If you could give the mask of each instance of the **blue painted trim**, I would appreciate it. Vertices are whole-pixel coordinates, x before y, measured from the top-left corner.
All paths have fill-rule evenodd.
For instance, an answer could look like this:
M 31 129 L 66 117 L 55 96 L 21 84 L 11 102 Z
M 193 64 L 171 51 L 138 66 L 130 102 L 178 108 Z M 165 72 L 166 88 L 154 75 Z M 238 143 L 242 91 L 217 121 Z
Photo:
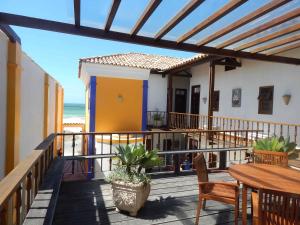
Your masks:
M 90 77 L 90 84 L 89 103 L 90 114 L 89 123 L 89 132 L 95 132 L 95 122 L 96 104 L 96 78 L 97 77 L 94 76 Z M 94 136 L 90 135 L 89 137 L 88 154 L 89 155 L 93 155 L 94 153 L 94 151 L 93 147 L 95 146 L 95 140 Z M 93 170 L 94 159 L 89 159 L 88 162 L 88 172 L 89 178 L 93 178 L 94 176 L 92 169 Z
M 144 132 L 147 128 L 147 115 L 148 99 L 148 80 L 144 80 L 143 83 L 143 93 L 142 110 L 142 129 Z

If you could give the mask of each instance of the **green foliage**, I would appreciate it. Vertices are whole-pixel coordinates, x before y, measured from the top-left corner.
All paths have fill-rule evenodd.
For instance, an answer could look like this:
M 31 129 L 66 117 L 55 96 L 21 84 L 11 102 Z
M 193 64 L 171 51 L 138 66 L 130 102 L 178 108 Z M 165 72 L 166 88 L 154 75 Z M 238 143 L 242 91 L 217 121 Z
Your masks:
M 292 142 L 290 142 L 290 138 L 289 137 L 285 139 L 282 136 L 278 138 L 279 137 L 274 136 L 274 137 L 257 140 L 253 145 L 254 149 L 261 150 L 265 150 L 277 152 L 288 152 L 294 150 L 296 146 L 296 143 Z
M 156 121 L 162 121 L 162 115 L 159 113 L 155 113 L 153 116 L 153 120 Z
M 116 181 L 122 181 L 126 183 L 131 183 L 136 184 L 143 183 L 145 184 L 150 183 L 150 178 L 144 173 L 139 173 L 139 174 L 134 171 L 130 174 L 129 175 L 124 167 L 117 167 L 106 179 L 106 181 L 110 183 Z
M 115 158 L 119 160 L 119 164 L 116 170 L 111 173 L 107 180 L 111 182 L 115 180 L 120 180 L 126 182 L 130 181 L 131 182 L 136 183 L 137 181 L 145 183 L 151 181 L 147 177 L 145 173 L 142 173 L 142 169 L 150 168 L 154 166 L 160 165 L 161 162 L 159 157 L 157 154 L 157 150 L 147 151 L 144 146 L 145 145 L 140 144 L 139 146 L 133 146 L 129 145 L 123 146 L 117 146 L 117 155 Z

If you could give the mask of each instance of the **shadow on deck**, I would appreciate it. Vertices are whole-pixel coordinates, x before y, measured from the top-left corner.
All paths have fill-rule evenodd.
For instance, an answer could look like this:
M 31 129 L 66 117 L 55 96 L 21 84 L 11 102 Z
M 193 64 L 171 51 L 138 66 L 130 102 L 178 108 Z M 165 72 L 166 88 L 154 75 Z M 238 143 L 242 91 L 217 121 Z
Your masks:
M 184 175 L 175 177 L 174 175 L 166 175 L 162 176 L 157 175 L 153 176 L 151 191 L 149 198 L 144 208 L 140 210 L 136 218 L 128 216 L 126 213 L 116 213 L 112 200 L 110 185 L 101 180 L 81 181 L 73 181 L 63 182 L 61 188 L 59 198 L 57 204 L 53 225 L 71 225 L 118 224 L 137 224 L 141 225 L 148 224 L 172 224 L 170 225 L 180 224 L 189 225 L 194 224 L 195 218 L 195 211 L 197 203 L 198 188 L 197 185 L 197 179 L 195 175 Z M 200 224 L 210 225 L 211 224 L 233 224 L 234 220 L 233 207 L 208 200 L 206 210 L 201 212 Z M 221 180 L 228 181 L 233 179 L 224 173 L 210 174 L 210 180 Z

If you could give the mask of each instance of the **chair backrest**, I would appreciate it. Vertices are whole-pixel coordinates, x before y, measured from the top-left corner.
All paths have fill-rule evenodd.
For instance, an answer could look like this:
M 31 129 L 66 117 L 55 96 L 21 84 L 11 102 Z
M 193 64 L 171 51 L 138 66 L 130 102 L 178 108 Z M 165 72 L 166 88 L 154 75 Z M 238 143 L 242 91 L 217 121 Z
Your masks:
M 287 153 L 283 152 L 261 151 L 263 150 L 254 150 L 253 153 L 253 159 L 254 163 L 263 164 L 278 165 L 276 166 L 288 167 L 288 157 Z
M 205 158 L 203 153 L 199 153 L 193 160 L 194 168 L 195 166 L 197 174 L 198 180 L 198 182 L 208 182 L 208 172 Z
M 272 225 L 300 225 L 300 195 L 297 195 L 289 193 L 263 189 L 259 189 L 258 217 L 259 225 L 263 225 L 267 224 Z

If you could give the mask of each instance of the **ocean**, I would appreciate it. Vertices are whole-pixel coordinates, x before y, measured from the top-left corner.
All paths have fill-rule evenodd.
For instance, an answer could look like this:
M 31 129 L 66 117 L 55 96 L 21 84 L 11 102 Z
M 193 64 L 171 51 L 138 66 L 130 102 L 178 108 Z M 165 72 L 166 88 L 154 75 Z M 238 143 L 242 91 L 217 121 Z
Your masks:
M 85 104 L 71 103 L 65 103 L 64 106 L 64 123 L 84 123 L 85 119 Z

